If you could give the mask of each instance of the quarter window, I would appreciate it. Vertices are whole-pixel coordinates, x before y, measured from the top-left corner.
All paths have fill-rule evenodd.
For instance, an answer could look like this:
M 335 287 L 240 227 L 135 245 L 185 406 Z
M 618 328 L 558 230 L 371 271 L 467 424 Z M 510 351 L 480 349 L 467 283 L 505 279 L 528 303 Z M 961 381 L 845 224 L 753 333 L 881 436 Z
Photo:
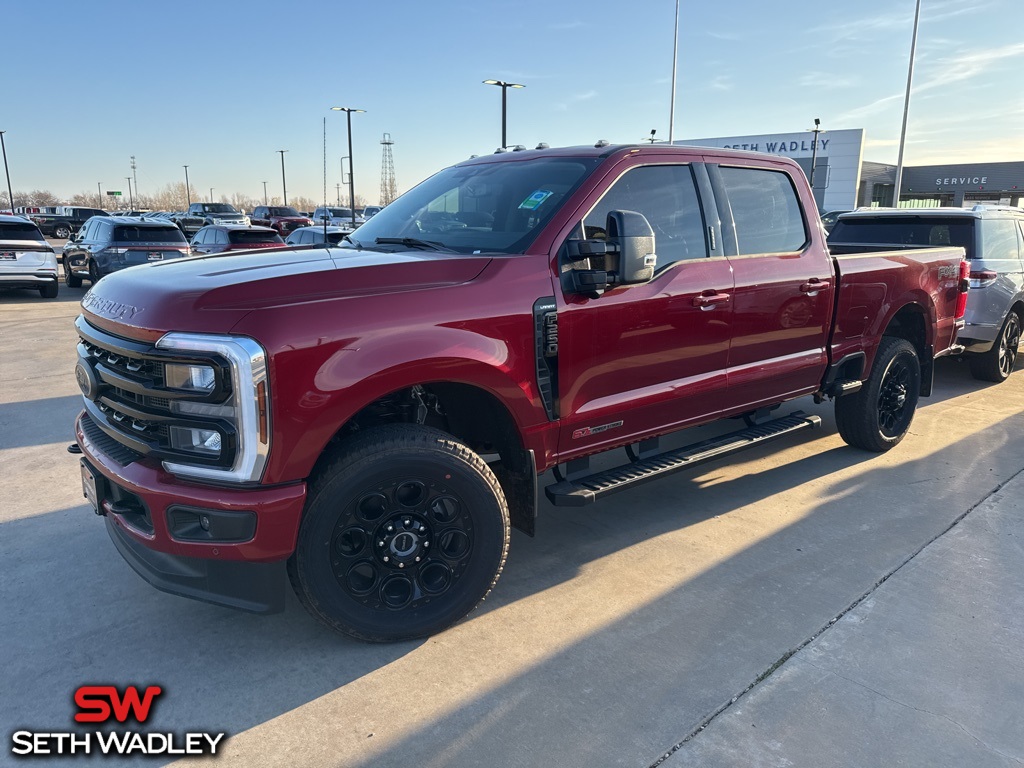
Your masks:
M 739 255 L 795 252 L 803 249 L 807 239 L 803 216 L 792 181 L 784 172 L 746 168 L 720 167 L 720 175 L 727 194 L 735 225 Z
M 604 239 L 607 214 L 614 210 L 638 211 L 646 217 L 654 232 L 658 269 L 681 260 L 707 257 L 708 253 L 704 234 L 704 225 L 691 168 L 687 165 L 658 165 L 636 167 L 616 181 L 583 220 L 587 239 Z
M 1009 219 L 989 219 L 982 221 L 982 240 L 981 249 L 982 257 L 987 260 L 1004 260 L 1008 259 L 1017 260 L 1019 256 L 1017 237 L 1017 228 L 1014 221 Z

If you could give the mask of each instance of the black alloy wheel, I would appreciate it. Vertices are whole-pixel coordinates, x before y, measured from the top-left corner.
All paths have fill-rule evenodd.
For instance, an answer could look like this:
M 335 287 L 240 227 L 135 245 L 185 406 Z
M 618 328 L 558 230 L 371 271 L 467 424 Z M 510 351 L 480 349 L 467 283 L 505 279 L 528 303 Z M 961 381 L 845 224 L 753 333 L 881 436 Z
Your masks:
M 94 286 L 98 283 L 101 278 L 97 267 L 95 261 L 90 260 L 88 265 L 89 279 L 92 285 Z
M 849 445 L 874 452 L 884 452 L 896 446 L 907 434 L 912 423 L 920 395 L 921 375 L 920 362 L 915 348 L 908 340 L 895 337 L 883 337 L 876 354 L 871 372 L 859 392 L 838 397 L 835 402 L 836 421 L 840 434 Z
M 342 448 L 313 481 L 295 555 L 289 562 L 289 573 L 299 599 L 314 616 L 338 631 L 366 641 L 387 642 L 426 636 L 440 631 L 469 613 L 494 586 L 506 557 L 509 537 L 508 511 L 500 486 L 488 466 L 472 451 L 445 433 L 415 425 L 394 425 L 365 431 Z
M 82 284 L 82 278 L 72 272 L 71 266 L 66 256 L 63 260 L 64 280 L 66 285 L 71 288 L 79 288 Z

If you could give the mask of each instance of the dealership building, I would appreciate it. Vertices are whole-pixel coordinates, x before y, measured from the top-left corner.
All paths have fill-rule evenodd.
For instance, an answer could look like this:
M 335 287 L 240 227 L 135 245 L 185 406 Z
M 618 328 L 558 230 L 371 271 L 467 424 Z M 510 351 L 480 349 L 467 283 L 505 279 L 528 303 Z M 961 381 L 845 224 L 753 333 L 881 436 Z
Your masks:
M 845 129 L 819 132 L 816 145 L 813 131 L 680 140 L 677 144 L 748 150 L 781 155 L 794 159 L 813 182 L 814 193 L 820 211 L 847 210 L 862 207 L 893 206 L 896 166 L 863 160 L 864 129 Z M 995 204 L 1024 206 L 1024 162 L 904 166 L 898 207 L 934 207 L 941 206 L 970 207 L 977 204 Z

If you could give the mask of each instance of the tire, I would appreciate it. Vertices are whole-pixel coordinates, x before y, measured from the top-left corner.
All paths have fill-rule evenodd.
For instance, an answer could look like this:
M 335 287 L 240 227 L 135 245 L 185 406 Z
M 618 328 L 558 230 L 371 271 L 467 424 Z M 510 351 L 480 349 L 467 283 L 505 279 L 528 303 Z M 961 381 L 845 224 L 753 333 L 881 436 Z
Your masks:
M 507 502 L 492 471 L 477 454 L 448 434 L 418 425 L 390 425 L 361 432 L 328 459 L 311 483 L 295 552 L 288 562 L 288 573 L 299 600 L 314 617 L 338 632 L 369 642 L 391 642 L 429 636 L 447 628 L 468 614 L 488 594 L 500 575 L 508 550 L 510 530 Z
M 101 278 L 97 267 L 94 261 L 90 260 L 88 269 L 89 275 L 89 279 L 92 286 L 94 286 L 98 283 Z
M 70 227 L 66 225 L 58 225 L 54 231 L 55 237 L 59 239 L 67 239 L 70 237 L 71 233 Z
M 1011 311 L 1004 322 L 996 342 L 988 352 L 968 355 L 971 373 L 975 379 L 999 383 L 1006 380 L 1012 372 L 1016 362 L 1021 338 L 1022 324 L 1021 318 L 1015 311 Z
M 908 340 L 894 337 L 883 337 L 876 354 L 871 373 L 859 392 L 836 398 L 835 413 L 839 432 L 845 442 L 851 446 L 874 452 L 885 452 L 899 444 L 907 433 L 912 422 L 919 398 L 921 381 L 920 362 L 915 348 Z
M 45 299 L 53 299 L 58 297 L 59 289 L 57 281 L 55 280 L 49 284 L 39 288 L 40 296 Z
M 82 284 L 82 278 L 72 272 L 69 262 L 66 258 L 63 260 L 64 276 L 65 284 L 71 288 L 79 288 Z

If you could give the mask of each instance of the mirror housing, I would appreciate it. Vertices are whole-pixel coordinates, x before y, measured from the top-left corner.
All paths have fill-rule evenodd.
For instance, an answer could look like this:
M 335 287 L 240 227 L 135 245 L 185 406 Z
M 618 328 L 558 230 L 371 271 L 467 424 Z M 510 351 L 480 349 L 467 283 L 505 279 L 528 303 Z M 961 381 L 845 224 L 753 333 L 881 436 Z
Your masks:
M 618 254 L 617 282 L 621 284 L 637 284 L 649 282 L 653 277 L 656 264 L 655 239 L 653 229 L 643 214 L 634 211 L 616 210 L 608 213 L 606 223 L 609 244 L 615 246 Z

